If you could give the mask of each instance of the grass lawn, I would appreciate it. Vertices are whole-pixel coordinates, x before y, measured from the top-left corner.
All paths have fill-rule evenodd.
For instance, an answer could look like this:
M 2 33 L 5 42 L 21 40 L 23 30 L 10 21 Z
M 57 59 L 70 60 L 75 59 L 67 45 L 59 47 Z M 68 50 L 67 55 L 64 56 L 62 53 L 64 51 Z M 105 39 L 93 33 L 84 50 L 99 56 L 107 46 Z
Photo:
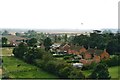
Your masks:
M 2 56 L 10 56 L 12 53 L 13 47 L 7 48 L 9 47 L 3 47 L 5 48 L 0 48 L 0 51 L 2 51 Z
M 44 71 L 40 69 L 35 66 L 28 64 L 20 60 L 10 56 L 4 56 L 3 59 L 3 68 L 6 70 L 2 72 L 5 73 L 7 73 L 10 77 L 11 78 L 59 78 L 56 76 L 51 74 Z M 17 65 L 20 64 L 20 65 L 18 68 Z
M 82 71 L 85 76 L 86 77 L 87 77 L 91 74 L 92 70 L 85 70 L 83 71 Z
M 116 67 L 111 67 L 108 69 L 111 76 L 111 78 L 120 78 L 120 66 L 114 66 Z

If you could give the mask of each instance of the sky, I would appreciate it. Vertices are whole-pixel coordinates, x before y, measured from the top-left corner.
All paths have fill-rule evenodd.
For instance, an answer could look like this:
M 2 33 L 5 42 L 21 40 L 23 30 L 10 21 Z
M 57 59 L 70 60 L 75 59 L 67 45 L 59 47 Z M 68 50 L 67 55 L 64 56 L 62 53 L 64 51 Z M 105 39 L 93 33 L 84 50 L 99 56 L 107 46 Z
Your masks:
M 94 29 L 113 28 L 118 28 L 118 3 L 120 0 L 0 0 L 0 28 L 8 28 L 15 29 L 13 28 L 20 29 L 81 29 L 79 30 L 86 29 Z

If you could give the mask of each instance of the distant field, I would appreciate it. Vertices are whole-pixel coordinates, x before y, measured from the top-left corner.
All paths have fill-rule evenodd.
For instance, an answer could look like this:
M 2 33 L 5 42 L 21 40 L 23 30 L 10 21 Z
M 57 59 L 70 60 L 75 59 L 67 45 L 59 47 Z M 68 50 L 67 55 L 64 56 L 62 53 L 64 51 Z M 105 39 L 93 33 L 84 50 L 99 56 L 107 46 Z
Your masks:
M 7 48 L 3 47 L 5 48 L 0 48 L 0 51 L 2 51 L 2 56 L 11 56 L 13 48 L 13 47 L 8 48 L 6 47 Z
M 4 55 L 3 60 L 3 67 L 5 70 L 4 69 L 3 73 L 7 73 L 7 76 L 8 74 L 10 78 L 59 78 L 56 76 L 51 74 L 44 71 L 40 69 L 35 66 L 28 64 L 20 60 L 10 56 L 6 56 L 6 58 Z M 20 65 L 18 68 L 17 65 L 20 64 Z

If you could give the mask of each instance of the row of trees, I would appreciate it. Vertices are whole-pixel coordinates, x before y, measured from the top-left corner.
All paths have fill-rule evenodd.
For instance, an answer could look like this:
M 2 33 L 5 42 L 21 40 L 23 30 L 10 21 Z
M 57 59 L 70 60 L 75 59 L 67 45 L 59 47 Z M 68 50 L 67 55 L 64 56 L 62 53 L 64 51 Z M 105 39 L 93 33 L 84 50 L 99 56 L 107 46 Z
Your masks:
M 96 33 L 91 33 L 90 36 L 84 35 L 75 36 L 71 41 L 72 44 L 73 42 L 73 44 L 82 46 L 82 45 L 86 47 L 87 48 L 93 48 L 97 47 L 98 49 L 102 49 L 102 50 L 106 48 L 107 49 L 107 53 L 108 52 L 111 54 L 119 53 L 120 51 L 119 46 L 120 48 L 120 44 L 118 40 L 119 40 L 118 37 L 119 39 L 120 35 L 118 32 L 117 34 L 109 33 L 100 34 Z

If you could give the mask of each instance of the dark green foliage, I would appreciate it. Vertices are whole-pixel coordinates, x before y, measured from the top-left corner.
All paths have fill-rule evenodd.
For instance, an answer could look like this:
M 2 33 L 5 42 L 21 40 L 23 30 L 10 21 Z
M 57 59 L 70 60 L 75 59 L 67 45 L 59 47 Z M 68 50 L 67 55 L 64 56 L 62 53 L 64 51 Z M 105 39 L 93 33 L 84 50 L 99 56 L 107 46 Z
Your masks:
M 79 63 L 79 60 L 68 60 L 65 62 L 70 63 Z
M 105 63 L 106 65 L 110 67 L 115 66 L 120 66 L 120 62 L 119 64 L 120 60 L 120 56 L 118 55 L 114 55 L 113 57 L 107 60 L 102 60 L 101 63 Z
M 63 57 L 65 55 L 52 55 L 55 57 L 60 58 L 58 57 Z
M 2 37 L 2 45 L 6 45 L 7 44 L 7 40 L 9 40 L 5 37 Z
M 69 77 L 71 70 L 72 72 L 73 68 L 72 66 L 66 66 L 59 71 L 61 72 L 59 72 L 61 77 L 64 78 L 68 78 L 68 75 Z
M 81 70 L 75 70 L 74 72 L 74 68 L 76 67 L 74 67 L 71 65 L 70 65 L 63 60 L 60 60 L 53 58 L 52 54 L 50 54 L 50 53 L 38 48 L 33 47 L 29 47 L 29 49 L 25 43 L 21 43 L 17 46 L 19 47 L 14 48 L 13 52 L 16 58 L 17 57 L 21 59 L 22 59 L 28 63 L 34 64 L 35 65 L 41 68 L 46 71 L 54 74 L 60 77 L 60 78 L 64 78 L 68 79 L 73 77 L 74 78 L 85 78 L 83 77 L 84 75 L 79 71 Z M 74 55 L 70 55 L 68 56 L 72 56 Z
M 91 65 L 84 65 L 82 68 L 82 70 L 90 70 L 94 69 L 97 64 L 98 63 L 92 62 Z
M 67 42 L 67 34 L 65 34 L 64 39 L 65 42 Z
M 49 50 L 51 45 L 52 45 L 52 42 L 50 38 L 48 36 L 44 41 L 45 50 L 48 51 Z
M 105 64 L 99 63 L 95 68 L 92 73 L 91 72 L 90 78 L 95 79 L 110 79 L 111 78 L 108 71 L 108 68 Z
M 120 44 L 117 39 L 115 40 L 113 40 L 109 42 L 107 46 L 107 51 L 112 55 L 116 53 L 114 52 L 119 52 L 119 46 Z
M 70 75 L 68 77 L 72 79 L 85 79 L 85 75 L 79 70 L 74 68 L 70 73 Z
M 72 57 L 70 56 L 64 56 L 64 60 L 70 59 Z
M 101 34 L 97 33 L 90 33 L 90 36 L 84 35 L 75 36 L 71 41 L 72 44 L 76 45 L 83 46 L 87 49 L 88 47 L 93 48 L 97 47 L 99 49 L 103 49 L 101 50 L 107 49 L 107 52 L 112 55 L 112 54 L 116 54 L 114 55 L 118 54 L 119 56 L 120 51 L 119 46 L 120 48 L 120 42 L 119 44 L 120 40 L 119 42 L 120 38 L 119 40 L 120 34 L 118 33 L 114 34 L 110 32 L 111 33 L 105 33 Z
M 22 42 L 22 43 L 19 44 L 17 48 L 16 46 L 13 50 L 13 54 L 15 55 L 15 57 L 21 58 L 22 59 L 24 55 L 28 50 L 28 48 L 27 44 L 26 44 Z
M 44 54 L 40 52 L 42 52 L 41 49 L 35 48 L 30 49 L 30 47 L 24 56 L 24 60 L 29 63 L 33 63 L 35 59 L 41 59 L 43 55 Z
M 30 46 L 35 46 L 37 42 L 37 39 L 35 38 L 31 38 L 31 39 L 27 41 L 27 44 Z

